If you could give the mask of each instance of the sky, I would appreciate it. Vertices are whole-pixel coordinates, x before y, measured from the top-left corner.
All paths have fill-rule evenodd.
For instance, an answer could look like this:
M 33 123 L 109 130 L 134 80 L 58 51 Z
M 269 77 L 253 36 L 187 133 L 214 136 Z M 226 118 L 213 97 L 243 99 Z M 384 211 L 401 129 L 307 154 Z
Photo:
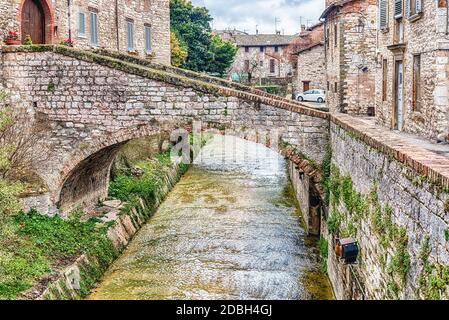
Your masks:
M 191 0 L 194 5 L 207 7 L 214 19 L 213 26 L 214 29 L 234 28 L 254 34 L 258 24 L 259 33 L 275 33 L 275 18 L 279 19 L 278 26 L 278 30 L 287 34 L 294 34 L 299 31 L 301 23 L 310 25 L 317 22 L 319 17 L 324 9 L 324 0 Z

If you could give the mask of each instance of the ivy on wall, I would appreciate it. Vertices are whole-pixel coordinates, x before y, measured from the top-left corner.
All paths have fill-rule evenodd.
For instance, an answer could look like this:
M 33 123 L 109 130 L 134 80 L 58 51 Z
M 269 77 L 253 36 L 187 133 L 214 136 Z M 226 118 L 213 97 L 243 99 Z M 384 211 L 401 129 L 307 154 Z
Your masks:
M 340 237 L 353 237 L 359 239 L 365 235 L 361 234 L 362 221 L 368 221 L 371 229 L 378 239 L 380 251 L 377 256 L 379 264 L 387 275 L 386 298 L 395 299 L 399 298 L 401 293 L 407 282 L 407 277 L 410 267 L 410 255 L 408 251 L 408 237 L 405 228 L 394 223 L 393 218 L 393 210 L 389 204 L 382 205 L 378 199 L 377 190 L 377 185 L 373 182 L 371 190 L 368 194 L 363 195 L 355 190 L 351 176 L 347 175 L 342 175 L 338 167 L 331 165 L 329 178 L 327 182 L 329 193 L 330 216 L 327 221 L 327 226 L 330 233 Z

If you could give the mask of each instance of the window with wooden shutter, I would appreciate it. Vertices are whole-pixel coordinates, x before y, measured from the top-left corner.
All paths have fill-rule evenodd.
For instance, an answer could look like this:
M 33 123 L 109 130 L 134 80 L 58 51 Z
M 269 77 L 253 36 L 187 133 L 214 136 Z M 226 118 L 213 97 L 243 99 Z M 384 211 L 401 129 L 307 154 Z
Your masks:
M 250 62 L 249 60 L 245 60 L 244 63 L 244 70 L 245 72 L 249 72 L 250 66 Z
M 128 51 L 132 52 L 133 50 L 134 52 L 134 23 L 133 21 L 128 19 L 127 22 L 127 33 L 128 47 Z
M 394 0 L 394 17 L 397 19 L 402 17 L 403 13 L 403 0 Z
M 144 27 L 145 31 L 145 47 L 146 53 L 151 53 L 152 51 L 152 38 L 151 25 L 147 24 L 146 23 Z
M 407 18 L 414 18 L 421 13 L 422 13 L 422 1 L 424 0 L 405 0 L 405 10 Z
M 421 55 L 419 54 L 413 56 L 413 69 L 412 100 L 412 110 L 417 111 L 417 112 L 421 111 L 421 59 Z
M 85 37 L 86 35 L 86 25 L 85 20 L 86 22 L 86 17 L 84 12 L 79 12 L 78 15 L 78 36 L 81 37 Z
M 91 9 L 90 16 L 90 38 L 91 46 L 93 47 L 97 47 L 98 45 L 98 11 L 92 10 Z
M 276 60 L 272 59 L 270 61 L 270 73 L 275 73 L 275 61 Z
M 387 99 L 388 80 L 388 60 L 386 59 L 383 60 L 382 69 L 383 67 L 382 74 L 383 72 L 382 81 L 382 101 L 386 101 Z
M 388 0 L 380 0 L 379 3 L 379 25 L 380 29 L 387 29 L 388 27 Z

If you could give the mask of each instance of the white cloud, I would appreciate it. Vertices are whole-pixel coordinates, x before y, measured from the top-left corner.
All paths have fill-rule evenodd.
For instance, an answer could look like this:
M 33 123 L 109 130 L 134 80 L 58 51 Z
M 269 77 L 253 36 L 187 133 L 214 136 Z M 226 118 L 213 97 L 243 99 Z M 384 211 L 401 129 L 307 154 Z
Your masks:
M 275 17 L 279 18 L 278 29 L 285 32 L 285 34 L 293 34 L 299 31 L 301 20 L 302 19 L 302 24 L 311 24 L 317 22 L 319 17 L 324 9 L 324 0 L 230 0 L 226 1 L 208 0 L 191 0 L 195 5 L 204 6 L 208 8 L 214 20 L 213 28 L 218 29 L 223 29 L 228 27 L 246 31 L 251 33 L 255 33 L 257 24 L 260 33 L 274 33 L 275 29 Z

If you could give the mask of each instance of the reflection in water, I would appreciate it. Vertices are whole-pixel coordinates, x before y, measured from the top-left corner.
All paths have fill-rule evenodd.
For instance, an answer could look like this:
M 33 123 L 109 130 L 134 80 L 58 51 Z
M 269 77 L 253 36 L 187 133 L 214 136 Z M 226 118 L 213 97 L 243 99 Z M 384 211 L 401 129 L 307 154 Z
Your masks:
M 121 257 L 111 268 L 90 298 L 95 299 L 325 299 L 332 298 L 332 293 L 325 275 L 320 272 L 319 255 L 315 246 L 310 246 L 310 241 L 301 225 L 301 220 L 297 207 L 289 192 L 291 188 L 286 172 L 286 164 L 282 157 L 263 146 L 232 137 L 215 136 L 202 151 L 195 164 L 179 182 L 152 218 L 141 230 Z M 231 146 L 237 152 L 228 152 Z

